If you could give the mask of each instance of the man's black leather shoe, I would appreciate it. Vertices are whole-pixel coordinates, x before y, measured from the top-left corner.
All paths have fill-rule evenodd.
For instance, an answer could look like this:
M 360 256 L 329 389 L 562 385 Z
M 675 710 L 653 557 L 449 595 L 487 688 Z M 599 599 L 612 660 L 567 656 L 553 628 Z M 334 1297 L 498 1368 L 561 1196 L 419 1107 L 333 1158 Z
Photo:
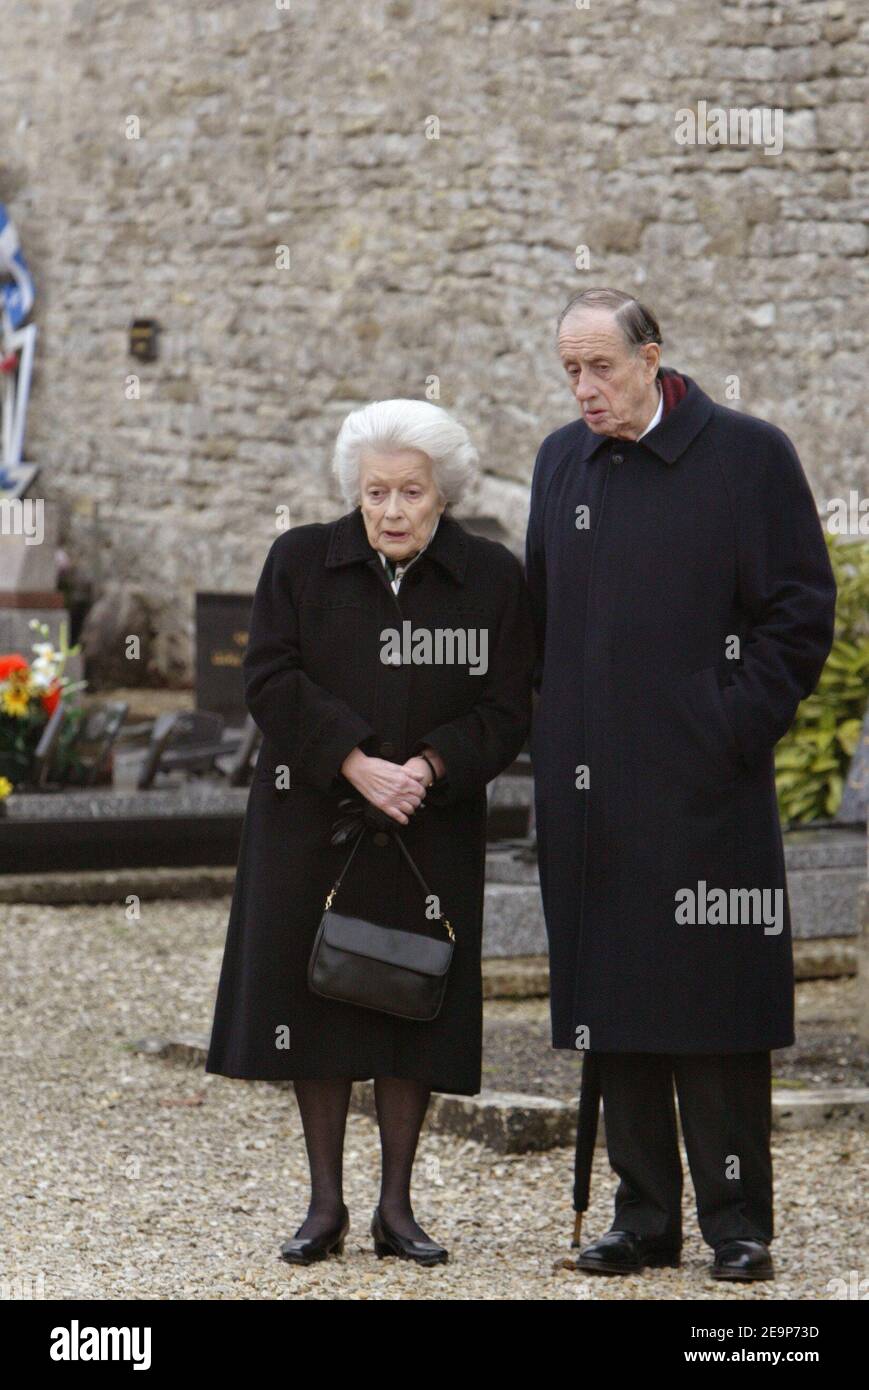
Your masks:
M 772 1259 L 767 1245 L 759 1240 L 746 1238 L 734 1238 L 718 1243 L 715 1248 L 715 1257 L 711 1271 L 714 1278 L 718 1279 L 748 1281 L 757 1280 L 770 1280 L 775 1277 Z
M 629 1231 L 611 1230 L 584 1248 L 577 1258 L 575 1268 L 582 1271 L 606 1274 L 626 1274 L 637 1273 L 645 1267 L 680 1267 L 681 1249 L 677 1246 L 662 1244 L 661 1240 L 643 1237 Z

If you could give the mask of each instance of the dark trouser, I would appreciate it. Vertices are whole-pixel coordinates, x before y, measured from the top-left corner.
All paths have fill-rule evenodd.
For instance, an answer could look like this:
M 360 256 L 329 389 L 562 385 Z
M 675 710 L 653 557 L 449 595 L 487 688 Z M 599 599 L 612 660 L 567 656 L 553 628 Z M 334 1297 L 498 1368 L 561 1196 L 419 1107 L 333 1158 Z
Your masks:
M 682 1178 L 673 1091 L 675 1078 L 683 1136 L 696 1197 L 699 1226 L 706 1242 L 713 1246 L 727 1238 L 754 1238 L 769 1243 L 773 1236 L 772 1164 L 770 1150 L 771 1112 L 771 1060 L 769 1051 L 720 1055 L 671 1055 L 640 1053 L 597 1053 L 609 1160 L 619 1179 L 612 1227 L 680 1246 Z

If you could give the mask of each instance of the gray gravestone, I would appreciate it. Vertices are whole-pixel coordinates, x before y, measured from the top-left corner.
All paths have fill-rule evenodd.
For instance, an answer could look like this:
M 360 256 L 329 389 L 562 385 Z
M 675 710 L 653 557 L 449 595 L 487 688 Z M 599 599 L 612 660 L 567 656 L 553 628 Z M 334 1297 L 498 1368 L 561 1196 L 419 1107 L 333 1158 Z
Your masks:
M 855 823 L 867 820 L 867 806 L 869 806 L 869 708 L 867 708 L 862 727 L 860 740 L 852 758 L 840 808 L 836 816 L 836 820 L 843 823 Z
M 28 660 L 33 658 L 32 643 L 43 638 L 29 626 L 31 618 L 47 623 L 51 642 L 58 644 L 60 624 L 65 620 L 69 631 L 69 617 L 62 594 L 57 588 L 57 514 L 55 505 L 42 499 L 16 499 L 21 505 L 18 513 L 9 502 L 0 514 L 0 652 L 18 652 Z M 65 672 L 72 679 L 79 679 L 81 674 L 80 657 L 70 657 Z M 37 500 L 41 505 L 37 515 Z
M 57 518 L 53 508 L 43 505 L 39 527 L 26 508 L 19 511 L 20 521 L 15 521 L 11 507 L 7 512 L 9 519 L 4 529 L 0 516 L 0 605 L 11 604 L 15 595 L 28 594 L 48 595 L 56 592 L 57 583 L 56 560 L 57 536 Z M 23 503 L 35 504 L 32 499 L 21 499 Z
M 201 591 L 196 593 L 196 710 L 222 714 L 229 726 L 242 727 L 247 713 L 245 702 L 242 664 L 248 641 L 253 594 Z

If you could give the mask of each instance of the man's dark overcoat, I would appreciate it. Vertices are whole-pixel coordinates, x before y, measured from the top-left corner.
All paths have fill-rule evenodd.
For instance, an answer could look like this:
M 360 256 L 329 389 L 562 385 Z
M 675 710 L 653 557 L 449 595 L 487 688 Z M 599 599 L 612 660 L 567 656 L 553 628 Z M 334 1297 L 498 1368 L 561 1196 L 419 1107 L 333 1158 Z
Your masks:
M 529 733 L 534 645 L 532 618 L 521 564 L 502 544 L 471 534 L 445 511 L 430 543 L 409 568 L 396 597 L 357 509 L 334 522 L 294 527 L 272 543 L 255 594 L 244 671 L 246 704 L 264 735 L 244 822 L 238 866 L 206 1070 L 236 1077 L 263 1079 L 396 1076 L 426 1080 L 435 1091 L 471 1094 L 479 1092 L 482 1012 L 480 964 L 485 862 L 486 784 L 514 760 Z M 326 897 L 349 850 L 329 843 L 340 799 L 354 791 L 338 769 L 354 746 L 400 764 L 427 745 L 441 753 L 448 771 L 404 827 L 393 821 L 457 935 L 443 1008 L 432 1022 L 409 1021 L 316 997 L 307 990 L 306 968 Z M 444 928 L 425 916 L 425 897 L 393 840 L 369 829 L 334 903 L 334 910 L 438 937 Z M 486 630 L 488 671 L 472 675 L 470 663 L 390 664 L 380 661 L 384 629 L 401 629 L 406 620 L 417 630 Z M 290 770 L 290 789 L 280 789 L 274 779 L 281 765 Z
M 782 844 L 774 782 L 773 750 L 820 676 L 833 636 L 835 586 L 815 503 L 794 448 L 780 428 L 716 404 L 687 376 L 687 394 L 641 442 L 598 437 L 580 419 L 550 434 L 539 450 L 533 477 L 526 563 L 540 654 L 531 741 L 542 890 L 550 949 L 553 1046 L 603 1051 L 714 1053 L 778 1049 L 794 1042 L 792 952 Z M 731 924 L 676 923 L 677 892 L 689 888 L 698 904 L 706 890 L 727 889 Z M 739 888 L 782 891 L 783 929 L 749 924 L 760 900 L 730 897 Z

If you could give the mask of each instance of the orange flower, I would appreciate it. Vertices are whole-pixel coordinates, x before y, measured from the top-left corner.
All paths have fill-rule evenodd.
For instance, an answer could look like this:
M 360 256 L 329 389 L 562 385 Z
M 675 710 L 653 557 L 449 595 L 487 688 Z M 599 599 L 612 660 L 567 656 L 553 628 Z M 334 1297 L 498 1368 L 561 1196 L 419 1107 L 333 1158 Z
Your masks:
M 19 653 L 13 653 L 0 656 L 0 680 L 4 680 L 10 675 L 13 670 L 28 669 L 28 663 Z
M 41 697 L 42 706 L 49 716 L 53 714 L 60 699 L 61 693 L 61 688 L 59 684 L 53 683 Z

